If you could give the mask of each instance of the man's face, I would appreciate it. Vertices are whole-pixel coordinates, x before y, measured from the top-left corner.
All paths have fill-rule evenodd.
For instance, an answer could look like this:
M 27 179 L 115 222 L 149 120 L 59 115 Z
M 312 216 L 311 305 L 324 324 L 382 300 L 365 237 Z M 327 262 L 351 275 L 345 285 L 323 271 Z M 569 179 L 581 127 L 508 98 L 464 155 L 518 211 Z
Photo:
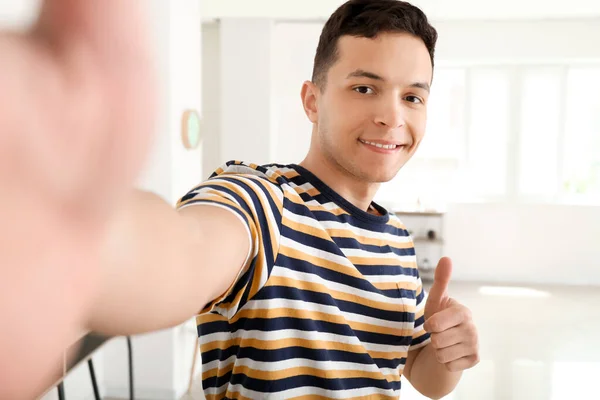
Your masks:
M 321 151 L 328 161 L 333 162 L 345 172 L 367 183 L 385 182 L 391 180 L 416 151 L 424 135 L 426 124 L 428 95 L 433 73 L 430 56 L 423 41 L 409 34 L 387 33 L 373 39 L 344 36 L 338 41 L 338 59 L 328 72 L 325 88 L 320 91 L 316 89 L 315 113 L 310 116 L 316 126 L 317 149 Z

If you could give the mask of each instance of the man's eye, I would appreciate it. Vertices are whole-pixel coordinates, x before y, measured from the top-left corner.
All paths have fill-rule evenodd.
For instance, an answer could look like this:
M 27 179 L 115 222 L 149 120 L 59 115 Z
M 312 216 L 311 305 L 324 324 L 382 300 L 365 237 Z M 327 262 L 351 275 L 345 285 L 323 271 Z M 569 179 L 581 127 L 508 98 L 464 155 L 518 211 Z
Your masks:
M 372 88 L 364 86 L 360 86 L 353 89 L 355 91 L 362 94 L 373 94 L 374 92 Z
M 409 96 L 405 97 L 406 100 L 412 103 L 417 104 L 423 103 L 422 99 L 416 96 Z

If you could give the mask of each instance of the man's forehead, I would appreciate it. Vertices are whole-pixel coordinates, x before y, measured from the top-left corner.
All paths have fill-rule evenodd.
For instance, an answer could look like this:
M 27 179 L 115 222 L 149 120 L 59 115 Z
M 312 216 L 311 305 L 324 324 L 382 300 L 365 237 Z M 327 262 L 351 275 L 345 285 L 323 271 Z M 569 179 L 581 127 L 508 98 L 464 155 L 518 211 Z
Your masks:
M 373 39 L 358 37 L 344 36 L 340 38 L 336 63 L 332 67 L 330 72 L 334 72 L 337 79 L 345 79 L 355 77 L 369 78 L 370 73 L 376 75 L 384 80 L 397 80 L 398 76 L 413 81 L 423 81 L 430 82 L 433 74 L 430 55 L 425 45 L 418 37 L 405 33 L 392 33 L 385 37 L 381 35 Z M 360 74 L 358 72 L 367 72 L 367 74 Z

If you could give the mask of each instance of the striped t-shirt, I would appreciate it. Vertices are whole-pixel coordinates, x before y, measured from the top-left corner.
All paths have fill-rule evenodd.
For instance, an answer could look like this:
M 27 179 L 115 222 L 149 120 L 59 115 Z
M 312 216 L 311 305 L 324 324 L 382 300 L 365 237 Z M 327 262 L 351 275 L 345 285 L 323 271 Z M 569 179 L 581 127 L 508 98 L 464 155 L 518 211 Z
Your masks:
M 202 381 L 206 399 L 353 399 L 360 398 L 397 399 L 400 393 L 401 377 L 408 352 L 429 343 L 429 334 L 424 331 L 424 295 L 417 267 L 413 242 L 405 227 L 395 216 L 373 202 L 378 215 L 363 211 L 344 199 L 307 170 L 297 165 L 258 165 L 229 162 L 179 201 L 178 208 L 201 204 L 222 207 L 234 212 L 246 225 L 251 243 L 250 254 L 237 279 L 223 295 L 208 304 L 197 318 L 203 369 Z

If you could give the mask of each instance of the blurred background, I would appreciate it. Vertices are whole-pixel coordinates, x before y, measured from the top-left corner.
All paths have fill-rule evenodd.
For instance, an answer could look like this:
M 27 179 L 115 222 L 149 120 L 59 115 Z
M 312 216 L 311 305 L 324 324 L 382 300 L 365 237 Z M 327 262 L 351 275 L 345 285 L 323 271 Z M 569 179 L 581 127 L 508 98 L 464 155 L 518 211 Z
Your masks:
M 600 335 L 600 312 L 594 306 L 600 299 L 600 2 L 589 0 L 507 0 L 500 2 L 469 0 L 415 0 L 440 32 L 426 138 L 414 159 L 380 191 L 376 200 L 399 214 L 414 236 L 424 279 L 442 254 L 454 258 L 453 295 L 472 308 L 482 336 L 482 363 L 466 375 L 451 399 L 588 399 L 600 397 L 594 380 L 600 373 L 600 351 L 595 341 Z M 311 77 L 313 59 L 322 25 L 342 0 L 147 0 L 159 59 L 162 107 L 157 121 L 155 147 L 139 184 L 174 202 L 227 160 L 290 163 L 301 161 L 308 149 L 311 127 L 300 104 L 301 83 Z M 136 396 L 145 399 L 179 399 L 187 392 L 195 343 L 195 328 L 193 321 L 179 327 L 133 338 Z M 126 343 L 117 337 L 93 355 L 103 398 L 127 398 Z M 32 22 L 40 1 L 0 0 L 0 26 L 22 29 Z M 181 120 L 184 110 L 196 109 L 201 117 L 201 142 L 197 149 L 185 149 L 181 140 Z M 87 369 L 81 366 L 68 377 L 64 384 L 68 400 L 93 398 Z M 406 382 L 402 400 L 421 399 Z M 199 381 L 187 398 L 202 398 Z M 55 399 L 52 390 L 44 399 Z

